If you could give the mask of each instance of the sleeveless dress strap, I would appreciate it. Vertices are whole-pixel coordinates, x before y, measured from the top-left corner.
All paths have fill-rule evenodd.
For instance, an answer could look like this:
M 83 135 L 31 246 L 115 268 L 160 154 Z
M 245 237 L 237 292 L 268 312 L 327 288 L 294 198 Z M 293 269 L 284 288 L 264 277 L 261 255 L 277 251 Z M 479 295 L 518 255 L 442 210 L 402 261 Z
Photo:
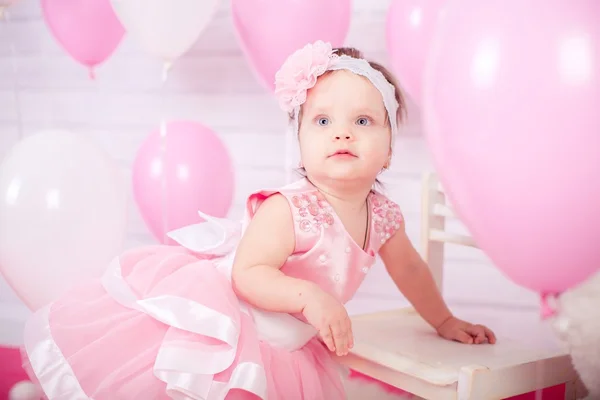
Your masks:
M 370 240 L 372 248 L 376 253 L 381 248 L 394 233 L 400 229 L 404 220 L 404 217 L 398 204 L 389 199 L 388 197 L 378 192 L 373 192 L 371 199 L 371 215 L 372 215 Z

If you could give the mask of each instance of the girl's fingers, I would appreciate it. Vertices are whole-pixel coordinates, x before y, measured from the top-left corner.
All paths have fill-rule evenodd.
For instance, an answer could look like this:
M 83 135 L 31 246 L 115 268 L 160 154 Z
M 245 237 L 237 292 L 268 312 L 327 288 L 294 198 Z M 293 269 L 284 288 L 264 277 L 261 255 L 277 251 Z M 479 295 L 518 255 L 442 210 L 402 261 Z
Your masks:
M 352 323 L 350 318 L 348 316 L 347 321 L 348 341 L 348 345 L 349 349 L 353 348 L 354 346 L 354 338 L 352 328 Z
M 336 350 L 331 330 L 329 326 L 325 326 L 327 327 L 321 329 L 320 334 L 323 341 L 327 347 L 332 352 Z
M 331 330 L 333 334 L 333 338 L 335 345 L 337 355 L 339 356 L 347 354 L 348 338 L 347 334 L 348 334 L 346 327 L 342 321 L 336 321 L 331 326 Z

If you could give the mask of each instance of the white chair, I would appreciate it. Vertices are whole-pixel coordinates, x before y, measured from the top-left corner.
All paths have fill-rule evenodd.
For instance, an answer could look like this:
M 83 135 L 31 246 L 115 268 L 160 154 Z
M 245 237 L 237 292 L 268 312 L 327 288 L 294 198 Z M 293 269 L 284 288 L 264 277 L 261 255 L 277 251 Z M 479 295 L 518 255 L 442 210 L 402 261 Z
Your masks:
M 503 399 L 557 385 L 566 384 L 565 399 L 575 399 L 577 376 L 567 352 L 533 348 L 517 341 L 502 337 L 493 345 L 467 345 L 442 339 L 433 330 L 411 307 L 402 309 L 355 316 L 352 319 L 356 344 L 349 355 L 337 358 L 340 363 L 360 373 L 408 392 L 425 399 L 438 400 L 476 400 Z M 456 218 L 435 175 L 429 173 L 423 178 L 422 209 L 422 254 L 432 271 L 438 287 L 442 288 L 443 276 L 444 246 L 448 244 L 476 247 L 475 242 L 468 236 L 453 234 L 445 231 L 445 221 L 449 218 Z

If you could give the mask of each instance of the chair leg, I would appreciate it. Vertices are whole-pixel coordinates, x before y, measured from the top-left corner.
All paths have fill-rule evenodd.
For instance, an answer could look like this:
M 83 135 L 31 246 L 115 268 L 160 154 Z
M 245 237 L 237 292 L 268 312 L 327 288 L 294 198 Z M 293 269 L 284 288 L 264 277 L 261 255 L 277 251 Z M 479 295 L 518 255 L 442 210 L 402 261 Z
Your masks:
M 565 400 L 573 400 L 588 399 L 589 394 L 586 387 L 583 383 L 580 378 L 576 378 L 575 380 L 565 383 Z
M 483 371 L 487 371 L 487 368 L 482 366 L 476 365 L 469 366 L 462 367 L 459 372 L 458 380 L 457 385 L 457 400 L 477 400 L 481 398 L 482 393 L 477 393 L 477 389 L 473 387 L 474 375 Z
M 574 381 L 570 381 L 565 383 L 564 400 L 576 400 L 576 390 L 575 383 Z

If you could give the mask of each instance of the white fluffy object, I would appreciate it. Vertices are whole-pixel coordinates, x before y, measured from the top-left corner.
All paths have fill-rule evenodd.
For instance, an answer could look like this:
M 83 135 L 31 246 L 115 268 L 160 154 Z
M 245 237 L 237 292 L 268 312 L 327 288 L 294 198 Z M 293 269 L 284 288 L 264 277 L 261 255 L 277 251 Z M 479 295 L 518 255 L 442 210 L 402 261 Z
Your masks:
M 39 400 L 41 396 L 40 395 L 36 386 L 32 382 L 28 381 L 21 381 L 12 386 L 9 393 L 8 400 Z
M 588 392 L 586 399 L 600 399 L 600 270 L 585 282 L 563 293 L 557 300 L 557 313 L 552 324 L 557 335 L 568 345 L 573 364 Z

